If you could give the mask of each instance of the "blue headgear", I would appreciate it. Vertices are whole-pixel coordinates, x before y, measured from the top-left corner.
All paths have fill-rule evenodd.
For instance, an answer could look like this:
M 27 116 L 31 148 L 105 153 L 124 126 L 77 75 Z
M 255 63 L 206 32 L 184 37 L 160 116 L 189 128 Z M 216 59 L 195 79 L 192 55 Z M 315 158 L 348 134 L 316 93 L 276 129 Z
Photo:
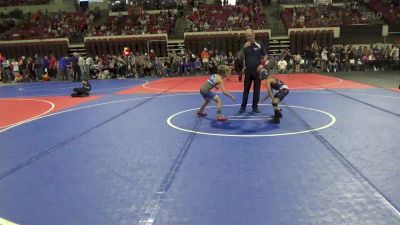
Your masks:
M 267 69 L 261 69 L 259 72 L 259 73 L 261 80 L 264 80 L 268 78 L 269 76 L 269 70 Z

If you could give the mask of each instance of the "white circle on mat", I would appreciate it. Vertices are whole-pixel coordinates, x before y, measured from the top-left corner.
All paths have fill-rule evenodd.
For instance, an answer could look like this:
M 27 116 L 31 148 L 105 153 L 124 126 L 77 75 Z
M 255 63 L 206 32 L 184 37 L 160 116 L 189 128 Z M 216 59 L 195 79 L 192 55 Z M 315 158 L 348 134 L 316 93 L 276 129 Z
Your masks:
M 21 124 L 36 118 L 38 118 L 44 115 L 49 113 L 54 110 L 55 106 L 56 105 L 52 102 L 46 100 L 38 99 L 24 99 L 11 98 L 7 99 L 0 99 L 0 101 L 28 101 L 43 102 L 49 104 L 50 107 L 46 111 L 41 113 L 37 115 L 35 115 L 27 119 L 23 120 L 20 121 L 12 124 L 4 125 L 6 126 L 1 126 L 0 129 L 1 129 L 17 125 L 17 124 Z
M 170 116 L 167 120 L 167 124 L 173 128 L 181 131 L 186 132 L 204 135 L 214 136 L 233 137 L 247 137 L 245 138 L 254 137 L 267 137 L 284 136 L 300 134 L 308 133 L 316 131 L 325 129 L 331 127 L 336 122 L 336 118 L 331 114 L 327 112 L 320 110 L 301 106 L 285 105 L 281 105 L 281 107 L 286 107 L 303 109 L 312 111 L 320 113 L 330 118 L 330 122 L 322 126 L 315 128 L 298 131 L 292 132 L 277 133 L 267 134 L 233 134 L 215 133 L 199 131 L 192 130 L 180 127 L 172 123 L 173 118 L 181 114 L 192 111 L 198 110 L 200 108 L 195 108 L 182 111 L 174 114 Z M 234 104 L 230 105 L 224 105 L 224 107 L 229 107 L 238 106 L 241 104 Z M 214 108 L 217 106 L 212 106 L 208 108 Z M 266 104 L 258 104 L 261 105 L 268 105 Z

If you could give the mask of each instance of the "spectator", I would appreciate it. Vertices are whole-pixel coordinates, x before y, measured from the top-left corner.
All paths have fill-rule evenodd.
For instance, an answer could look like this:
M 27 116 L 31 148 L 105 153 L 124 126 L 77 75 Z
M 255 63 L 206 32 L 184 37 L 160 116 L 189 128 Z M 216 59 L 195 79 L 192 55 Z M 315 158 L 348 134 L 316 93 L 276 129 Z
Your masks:
M 328 65 L 327 72 L 334 71 L 332 72 L 337 72 L 338 68 L 337 57 L 336 59 L 335 53 L 331 53 L 328 60 Z
M 79 70 L 80 74 L 84 76 L 85 79 L 87 79 L 89 78 L 85 76 L 86 72 L 85 74 L 85 62 L 84 58 L 80 55 L 78 55 L 78 62 Z
M 25 57 L 26 56 L 22 56 L 19 61 L 19 64 L 20 72 L 24 79 L 27 79 L 29 76 L 28 66 L 27 61 Z
M 36 72 L 35 63 L 35 59 L 34 61 L 31 57 L 29 58 L 28 59 L 28 66 L 29 76 L 30 80 L 36 82 L 36 75 L 35 70 Z
M 44 58 L 42 57 L 40 57 L 36 55 L 35 59 L 36 61 L 35 63 L 36 67 L 35 65 L 36 72 L 35 72 L 39 77 L 40 78 L 44 75 L 45 65 Z
M 235 59 L 234 54 L 233 56 L 232 52 L 228 52 L 228 55 L 226 57 L 228 67 L 229 65 L 232 69 L 234 67 Z
M 394 44 L 391 51 L 390 50 L 390 55 L 391 59 L 395 60 L 399 60 L 399 47 L 395 44 Z
M 6 58 L 4 56 L 2 64 L 2 75 L 3 83 L 11 82 L 11 76 L 10 69 L 11 65 L 10 61 Z
M 307 46 L 305 49 L 304 60 L 305 58 L 305 66 L 304 71 L 306 71 L 311 72 L 312 70 L 312 66 L 314 62 L 315 56 L 314 52 Z
M 151 62 L 154 63 L 157 57 L 157 56 L 154 50 L 152 48 L 150 51 L 149 57 Z
M 284 74 L 286 73 L 287 67 L 288 65 L 285 59 L 284 61 L 284 58 L 281 58 L 278 62 L 277 64 L 279 73 Z
M 93 68 L 94 70 L 94 61 L 92 57 L 87 57 L 85 60 L 85 68 L 84 66 L 85 72 L 85 76 L 87 79 L 90 78 L 90 72 Z
M 322 71 L 326 71 L 327 69 L 328 56 L 328 52 L 326 47 L 324 47 L 321 53 L 321 69 Z
M 209 70 L 208 65 L 209 67 L 209 53 L 207 49 L 208 48 L 204 48 L 204 49 L 201 53 L 201 58 L 203 66 L 203 70 L 207 72 Z
M 61 80 L 68 80 L 68 71 L 67 71 L 68 69 L 69 61 L 67 56 L 63 57 L 61 57 L 59 63 L 59 67 L 61 74 Z
M 283 59 L 286 61 L 287 65 L 291 65 L 292 56 L 289 48 L 286 48 L 283 55 Z
M 51 55 L 49 66 L 49 74 L 51 78 L 55 79 L 57 76 L 57 60 L 55 56 L 53 55 Z
M 300 72 L 300 66 L 302 58 L 299 52 L 294 56 L 295 72 Z
M 235 60 L 235 70 L 239 75 L 238 80 L 239 78 L 239 82 L 243 81 L 242 80 L 242 77 L 244 72 L 243 69 L 244 71 L 243 59 L 240 58 L 238 54 Z
M 353 70 L 354 70 L 355 66 L 357 66 L 356 62 L 356 58 L 355 49 L 350 45 L 349 47 L 348 45 L 347 56 L 347 62 L 346 60 L 347 67 L 350 71 Z
M 18 82 L 22 81 L 22 77 L 20 73 L 20 71 L 19 64 L 17 60 L 12 59 L 11 62 L 11 64 L 12 74 L 14 78 L 14 82 Z
M 196 74 L 200 74 L 201 72 L 202 62 L 201 64 L 200 58 L 197 57 L 195 62 L 194 63 L 195 72 Z
M 184 57 L 180 56 L 177 58 L 177 62 L 179 66 L 178 73 L 180 76 L 184 75 L 185 71 L 185 61 Z
M 81 72 L 79 64 L 79 54 L 75 52 L 71 58 L 70 63 L 71 61 L 73 73 L 73 82 L 80 82 L 81 80 Z
M 311 46 L 311 50 L 315 52 L 317 52 L 319 50 L 319 46 L 316 40 L 314 40 Z
M 151 76 L 153 75 L 152 72 L 153 67 L 151 62 L 148 60 L 147 59 L 144 63 L 144 72 L 145 76 Z
M 209 63 L 209 73 L 212 74 L 216 74 L 217 72 L 218 63 L 215 57 L 211 57 Z

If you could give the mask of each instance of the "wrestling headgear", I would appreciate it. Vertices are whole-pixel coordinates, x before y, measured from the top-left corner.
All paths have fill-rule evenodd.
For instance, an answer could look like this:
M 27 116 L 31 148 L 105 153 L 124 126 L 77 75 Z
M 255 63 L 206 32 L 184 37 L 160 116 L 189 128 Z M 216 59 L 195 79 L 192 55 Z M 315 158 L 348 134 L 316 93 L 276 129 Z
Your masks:
M 267 69 L 261 69 L 259 72 L 259 73 L 261 80 L 264 80 L 268 78 L 269 76 L 269 70 Z

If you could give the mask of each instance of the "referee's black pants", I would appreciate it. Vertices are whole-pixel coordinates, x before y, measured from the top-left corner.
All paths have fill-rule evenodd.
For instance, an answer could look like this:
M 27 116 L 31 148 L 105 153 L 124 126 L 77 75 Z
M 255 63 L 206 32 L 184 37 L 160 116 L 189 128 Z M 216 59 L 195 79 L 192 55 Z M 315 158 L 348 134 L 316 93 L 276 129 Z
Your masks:
M 259 75 L 257 71 L 246 71 L 245 73 L 244 88 L 243 97 L 241 107 L 243 109 L 245 109 L 247 104 L 249 92 L 252 84 L 253 82 L 253 98 L 252 109 L 254 110 L 258 109 L 258 104 L 260 97 L 261 80 Z

